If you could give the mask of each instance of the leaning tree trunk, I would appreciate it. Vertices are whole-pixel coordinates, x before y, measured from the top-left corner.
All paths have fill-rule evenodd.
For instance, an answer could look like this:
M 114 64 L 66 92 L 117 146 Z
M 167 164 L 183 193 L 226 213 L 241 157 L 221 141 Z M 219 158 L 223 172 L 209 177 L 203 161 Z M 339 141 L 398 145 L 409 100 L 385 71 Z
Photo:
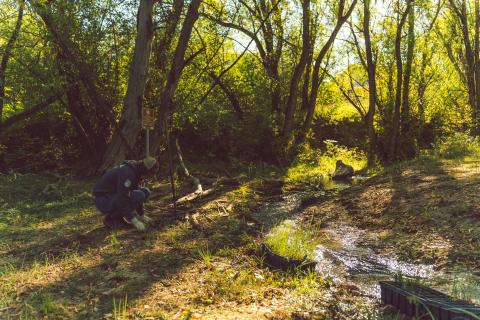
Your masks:
M 166 120 L 170 112 L 173 112 L 173 100 L 175 92 L 177 88 L 181 73 L 185 64 L 184 58 L 195 22 L 198 17 L 199 8 L 202 0 L 192 0 L 189 5 L 179 38 L 172 63 L 162 95 L 160 99 L 160 104 L 157 113 L 157 117 L 155 127 L 151 139 L 152 144 L 151 149 L 152 154 L 154 154 L 158 151 Z
M 21 0 L 20 3 L 16 22 L 15 27 L 8 41 L 4 50 L 4 53 L 0 62 L 0 124 L 3 119 L 3 111 L 5 102 L 6 72 L 9 60 L 12 54 L 13 49 L 20 33 L 20 29 L 22 24 L 24 12 L 24 8 L 25 4 L 23 0 Z
M 97 131 L 97 135 L 102 137 L 106 141 L 111 134 L 114 126 L 115 116 L 112 106 L 98 88 L 98 79 L 94 67 L 87 62 L 79 44 L 74 42 L 67 32 L 63 28 L 58 21 L 59 16 L 54 14 L 51 7 L 52 3 L 35 0 L 29 0 L 31 6 L 43 21 L 48 32 L 59 53 L 72 70 L 76 81 L 82 84 L 88 98 L 95 109 L 95 113 L 89 113 L 89 117 L 90 121 L 95 122 L 95 127 Z M 98 150 L 102 154 L 105 150 Z
M 137 18 L 137 35 L 133 57 L 130 67 L 130 72 L 127 90 L 124 100 L 124 106 L 118 127 L 110 143 L 104 156 L 103 162 L 99 170 L 103 171 L 121 162 L 131 152 L 141 130 L 141 109 L 148 69 L 148 64 L 151 52 L 154 29 L 153 20 L 153 8 L 156 0 L 142 0 L 139 6 Z

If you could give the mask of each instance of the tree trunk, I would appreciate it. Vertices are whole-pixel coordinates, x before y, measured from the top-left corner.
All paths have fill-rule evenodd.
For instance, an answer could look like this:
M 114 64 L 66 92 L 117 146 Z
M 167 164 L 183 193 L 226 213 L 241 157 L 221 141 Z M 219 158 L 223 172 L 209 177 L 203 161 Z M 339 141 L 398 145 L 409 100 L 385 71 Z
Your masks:
M 229 100 L 235 113 L 240 121 L 244 122 L 244 117 L 242 108 L 238 99 L 234 92 L 222 81 L 220 77 L 219 77 L 212 71 L 207 73 L 213 80 L 222 90 L 226 96 Z
M 290 82 L 289 95 L 286 103 L 284 123 L 282 135 L 285 144 L 288 144 L 291 138 L 294 125 L 295 112 L 297 100 L 298 84 L 307 64 L 310 51 L 310 0 L 304 0 L 302 6 L 303 16 L 302 47 L 301 56 L 299 61 L 295 68 Z
M 402 97 L 403 66 L 402 60 L 401 49 L 401 40 L 402 30 L 407 18 L 408 13 L 410 10 L 411 0 L 407 0 L 407 8 L 403 13 L 399 22 L 397 25 L 395 44 L 396 72 L 397 70 L 396 79 L 396 95 L 395 100 L 393 120 L 392 127 L 393 127 L 392 132 L 390 144 L 389 157 L 389 161 L 393 161 L 397 158 L 398 146 L 398 141 L 400 125 L 400 116 Z
M 139 5 L 137 17 L 137 36 L 132 61 L 130 67 L 130 72 L 127 90 L 124 101 L 124 106 L 118 127 L 110 143 L 104 156 L 103 162 L 99 170 L 103 171 L 121 162 L 133 148 L 141 129 L 141 111 L 145 86 L 148 70 L 148 64 L 151 51 L 153 36 L 153 14 L 154 0 L 142 0 Z M 128 156 L 134 156 L 133 154 Z
M 81 53 L 80 46 L 74 42 L 69 37 L 68 33 L 63 30 L 61 25 L 57 24 L 54 16 L 48 4 L 42 4 L 38 1 L 30 0 L 31 5 L 43 21 L 50 36 L 61 54 L 74 70 L 77 81 L 81 82 L 89 99 L 95 108 L 95 114 L 91 116 L 91 120 L 95 119 L 99 133 L 106 139 L 109 137 L 114 127 L 115 115 L 112 107 L 98 89 L 98 82 L 93 67 L 85 61 L 85 55 Z
M 1 123 L 0 124 L 0 134 L 7 129 L 13 125 L 19 122 L 29 118 L 29 117 L 42 111 L 52 104 L 60 99 L 66 93 L 62 91 L 62 92 L 53 95 L 48 98 L 43 102 L 39 103 L 34 106 L 30 108 L 24 108 L 23 112 L 16 114 L 10 117 Z
M 151 139 L 152 144 L 151 149 L 152 154 L 155 154 L 158 150 L 163 132 L 166 119 L 169 113 L 173 111 L 173 99 L 184 65 L 184 58 L 195 22 L 198 17 L 199 8 L 202 0 L 192 0 L 189 5 L 187 12 L 181 31 L 171 66 L 163 92 L 160 101 L 159 107 L 157 111 L 157 117 L 155 127 Z
M 375 109 L 377 97 L 375 68 L 375 64 L 373 60 L 373 55 L 370 34 L 370 0 L 364 0 L 364 12 L 363 29 L 365 45 L 367 71 L 368 75 L 369 97 L 369 107 L 365 119 L 367 130 L 368 139 L 367 156 L 369 166 L 373 166 L 375 164 L 376 134 L 374 128 L 374 121 Z
M 476 61 L 475 56 L 476 47 L 472 51 L 472 46 L 470 42 L 470 33 L 468 23 L 467 5 L 465 0 L 462 0 L 460 9 L 455 0 L 450 0 L 450 5 L 459 21 L 460 28 L 462 32 L 463 43 L 465 48 L 465 69 L 464 67 L 469 99 L 469 103 L 472 109 L 473 127 L 473 133 L 478 134 L 477 130 L 476 119 L 478 119 L 477 94 L 476 74 L 475 61 Z M 477 14 L 478 8 L 478 3 L 475 1 L 475 9 Z M 452 54 L 451 50 L 447 50 L 450 59 Z M 476 24 L 475 29 L 478 29 L 477 22 L 478 18 L 476 13 Z M 450 47 L 447 44 L 447 49 Z
M 2 58 L 0 62 L 0 124 L 3 120 L 3 112 L 5 101 L 6 72 L 9 60 L 12 54 L 13 49 L 19 35 L 23 19 L 24 12 L 24 8 L 25 4 L 23 0 L 20 0 L 18 14 L 16 22 L 15 27 L 6 45 Z
M 322 78 L 320 74 L 320 68 L 324 58 L 329 50 L 333 44 L 340 29 L 350 16 L 358 0 L 353 1 L 350 7 L 344 15 L 345 0 L 340 0 L 339 5 L 336 24 L 329 38 L 322 48 L 320 52 L 316 57 L 313 70 L 311 90 L 308 100 L 308 108 L 306 117 L 301 130 L 300 137 L 298 140 L 299 143 L 303 142 L 307 133 L 310 128 L 312 122 L 315 109 L 318 92 L 320 86 L 322 81 Z
M 475 0 L 474 4 L 475 8 L 475 24 L 474 47 L 474 59 L 475 87 L 475 98 L 476 98 L 473 115 L 473 133 L 478 136 L 480 133 L 480 58 L 479 54 L 480 50 L 480 15 L 479 0 Z
M 427 54 L 425 51 L 422 55 L 422 60 L 420 68 L 419 76 L 419 80 L 417 92 L 418 96 L 418 126 L 417 139 L 420 144 L 422 139 L 421 137 L 425 123 L 425 107 L 426 109 L 425 95 L 427 87 L 426 76 L 425 74 L 427 65 Z
M 411 128 L 410 99 L 409 101 L 410 83 L 413 60 L 413 55 L 415 43 L 414 24 L 414 5 L 412 4 L 409 11 L 408 18 L 407 52 L 406 60 L 403 83 L 402 101 L 401 122 L 401 134 L 403 138 L 402 149 L 403 155 L 408 158 L 414 158 L 416 150 L 414 143 L 414 137 Z

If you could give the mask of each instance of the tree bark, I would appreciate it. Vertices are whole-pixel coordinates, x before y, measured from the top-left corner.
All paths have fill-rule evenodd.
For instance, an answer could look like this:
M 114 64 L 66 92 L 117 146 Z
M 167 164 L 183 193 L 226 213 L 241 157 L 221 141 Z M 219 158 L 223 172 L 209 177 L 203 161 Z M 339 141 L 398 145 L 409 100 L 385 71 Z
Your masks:
M 4 53 L 0 62 L 0 124 L 3 120 L 3 112 L 5 100 L 6 72 L 9 60 L 12 54 L 13 49 L 19 35 L 23 19 L 25 3 L 24 0 L 20 0 L 18 14 L 16 22 L 15 27 L 8 41 L 4 50 Z
M 310 0 L 304 0 L 302 6 L 302 13 L 303 11 L 302 20 L 303 25 L 302 38 L 302 49 L 300 59 L 294 70 L 293 74 L 290 81 L 289 94 L 286 104 L 284 122 L 282 133 L 282 137 L 287 145 L 291 138 L 294 125 L 295 112 L 297 100 L 298 85 L 301 77 L 304 72 L 310 52 Z
M 398 146 L 398 139 L 399 135 L 401 110 L 402 94 L 403 68 L 402 58 L 401 51 L 401 40 L 402 30 L 409 12 L 410 10 L 411 0 L 407 0 L 407 6 L 405 10 L 402 14 L 397 26 L 395 45 L 396 71 L 397 71 L 396 78 L 396 91 L 393 120 L 392 127 L 393 127 L 392 132 L 390 144 L 389 155 L 389 161 L 393 161 L 397 158 Z
M 57 47 L 59 53 L 63 56 L 65 61 L 77 72 L 74 73 L 78 82 L 81 82 L 89 99 L 94 106 L 95 114 L 90 115 L 91 121 L 95 120 L 98 133 L 106 139 L 110 136 L 112 131 L 115 126 L 115 117 L 113 108 L 98 89 L 98 80 L 93 68 L 85 59 L 86 55 L 81 52 L 80 47 L 77 43 L 73 42 L 64 28 L 58 24 L 50 7 L 51 3 L 45 4 L 34 0 L 30 0 L 30 4 L 43 21 L 50 36 Z M 103 149 L 99 151 L 103 154 Z
M 374 128 L 374 122 L 375 108 L 377 101 L 376 74 L 376 70 L 375 63 L 373 59 L 373 55 L 370 34 L 370 0 L 364 0 L 364 10 L 363 31 L 365 44 L 366 60 L 366 64 L 368 76 L 369 96 L 369 107 L 365 119 L 365 123 L 367 128 L 368 142 L 367 153 L 368 165 L 371 166 L 375 164 L 376 144 L 376 134 Z
M 406 60 L 404 73 L 402 99 L 401 122 L 401 134 L 403 138 L 402 149 L 403 156 L 407 158 L 414 158 L 416 150 L 414 143 L 414 136 L 411 130 L 411 126 L 410 101 L 409 97 L 410 91 L 410 82 L 412 69 L 414 48 L 415 44 L 414 23 L 415 19 L 414 10 L 414 5 L 412 4 L 409 11 L 408 16 L 407 50 Z
M 102 165 L 99 170 L 103 171 L 121 162 L 128 154 L 136 142 L 141 129 L 141 111 L 148 70 L 148 64 L 152 47 L 153 33 L 153 8 L 156 0 L 142 0 L 140 2 L 137 17 L 137 36 L 132 61 L 130 67 L 130 72 L 127 90 L 124 100 L 124 106 L 118 127 L 105 153 Z
M 333 44 L 339 31 L 343 25 L 348 19 L 352 13 L 357 1 L 358 0 L 354 0 L 344 15 L 345 4 L 345 0 L 340 0 L 339 5 L 336 24 L 329 38 L 320 51 L 315 59 L 312 77 L 311 91 L 308 100 L 308 110 L 299 136 L 298 143 L 303 142 L 307 133 L 311 126 L 315 109 L 318 92 L 320 86 L 323 78 L 320 74 L 320 67 L 327 53 Z
M 151 149 L 152 154 L 155 154 L 158 150 L 163 132 L 166 119 L 169 113 L 173 111 L 173 98 L 178 85 L 179 79 L 185 63 L 184 58 L 187 47 L 190 39 L 194 24 L 198 17 L 199 8 L 202 0 L 192 0 L 189 5 L 179 38 L 165 86 L 161 97 L 159 107 L 157 111 L 157 117 L 155 127 L 151 139 L 152 144 Z

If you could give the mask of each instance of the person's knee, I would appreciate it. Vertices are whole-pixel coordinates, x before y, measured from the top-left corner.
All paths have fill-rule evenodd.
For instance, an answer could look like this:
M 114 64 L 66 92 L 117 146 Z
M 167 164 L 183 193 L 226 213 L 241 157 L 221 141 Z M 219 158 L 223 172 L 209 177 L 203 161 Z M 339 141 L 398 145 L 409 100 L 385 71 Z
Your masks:
M 131 201 L 134 206 L 137 206 L 145 202 L 147 199 L 149 195 L 150 194 L 146 195 L 148 194 L 142 190 L 143 188 L 139 190 L 135 190 L 131 191 L 130 195 L 130 199 Z
M 94 199 L 94 203 L 97 209 L 103 214 L 108 214 L 111 210 L 111 204 L 109 200 L 105 197 L 97 197 Z

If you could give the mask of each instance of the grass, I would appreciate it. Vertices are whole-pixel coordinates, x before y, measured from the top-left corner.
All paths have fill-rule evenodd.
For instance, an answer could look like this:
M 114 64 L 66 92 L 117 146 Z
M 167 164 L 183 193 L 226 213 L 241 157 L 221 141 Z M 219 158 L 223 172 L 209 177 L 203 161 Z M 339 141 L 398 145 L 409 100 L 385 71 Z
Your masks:
M 303 307 L 305 301 L 316 300 L 318 295 L 328 289 L 326 282 L 311 275 L 277 274 L 266 269 L 253 252 L 262 235 L 259 228 L 253 226 L 245 216 L 252 212 L 261 200 L 263 184 L 260 179 L 245 180 L 241 186 L 218 191 L 214 197 L 193 206 L 200 213 L 198 230 L 181 217 L 181 207 L 178 216 L 171 215 L 161 216 L 168 207 L 162 201 L 154 204 L 162 209 L 147 207 L 156 222 L 146 235 L 128 229 L 106 230 L 101 223 L 101 216 L 94 208 L 89 193 L 93 183 L 70 180 L 59 181 L 45 175 L 0 175 L 0 205 L 8 214 L 0 214 L 0 319 L 40 319 L 44 318 L 99 319 L 109 315 L 117 319 L 135 318 L 182 319 L 187 317 L 186 311 L 191 310 L 191 319 L 199 319 L 198 314 L 213 315 L 227 309 L 244 319 L 255 319 L 263 316 L 257 311 L 251 313 L 251 306 L 262 303 L 267 306 L 274 301 L 285 307 L 264 307 L 264 312 L 270 309 L 284 310 L 285 315 L 278 318 L 289 318 L 292 310 L 300 308 L 314 312 L 318 306 Z M 228 215 L 218 213 L 218 203 L 230 203 Z M 41 193 L 47 184 L 57 184 L 47 195 Z
M 116 320 L 128 320 L 127 305 L 127 296 L 126 294 L 124 299 L 120 299 L 117 303 L 114 297 L 113 301 L 113 319 Z
M 272 229 L 265 239 L 266 244 L 276 253 L 282 256 L 299 259 L 309 258 L 309 259 L 313 258 L 316 245 L 315 240 L 316 236 L 314 232 L 310 230 L 303 230 L 292 221 L 288 220 Z
M 364 153 L 354 148 L 348 148 L 343 146 L 339 146 L 336 141 L 330 140 L 325 140 L 325 151 L 321 151 L 316 149 L 312 149 L 308 144 L 304 144 L 300 153 L 294 163 L 287 171 L 285 179 L 286 184 L 292 187 L 304 186 L 306 185 L 315 186 L 321 184 L 323 180 L 334 172 L 336 167 L 336 161 L 340 160 L 346 164 L 352 166 L 356 172 L 367 167 L 367 160 Z
M 223 311 L 228 310 L 229 316 L 244 319 L 257 319 L 263 317 L 263 312 L 273 312 L 272 318 L 280 319 L 305 318 L 303 312 L 308 312 L 311 318 L 366 319 L 366 315 L 359 313 L 363 298 L 314 273 L 302 274 L 275 272 L 266 269 L 254 254 L 256 245 L 262 241 L 264 232 L 272 231 L 267 240 L 276 252 L 298 258 L 310 257 L 315 249 L 316 230 L 308 226 L 297 226 L 287 222 L 268 231 L 246 216 L 256 210 L 263 201 L 273 201 L 261 179 L 255 176 L 259 171 L 271 180 L 270 168 L 256 170 L 252 166 L 243 176 L 240 187 L 218 188 L 216 194 L 184 208 L 178 208 L 174 216 L 164 201 L 157 201 L 149 208 L 156 222 L 146 235 L 126 229 L 111 231 L 103 228 L 100 215 L 92 206 L 89 194 L 92 184 L 69 179 L 58 182 L 56 178 L 38 175 L 0 175 L 0 309 L 10 308 L 0 313 L 0 319 L 39 319 L 44 318 L 99 319 L 114 312 L 121 318 L 124 313 L 130 318 L 184 319 L 191 310 L 191 318 L 206 317 L 228 318 Z M 418 208 L 446 210 L 437 203 L 442 196 L 453 193 L 440 187 L 423 201 L 433 201 L 429 207 L 416 203 L 414 219 L 423 219 L 423 210 L 420 215 Z M 327 162 L 316 158 L 317 152 L 311 152 L 310 161 L 302 160 L 303 165 L 312 170 Z M 195 227 L 181 216 L 189 209 L 198 212 L 199 225 Z M 458 215 L 467 215 L 474 206 L 455 206 Z M 332 212 L 332 206 L 325 209 L 318 208 L 317 215 L 322 219 Z M 395 216 L 395 225 L 412 217 L 405 214 Z M 376 209 L 368 212 L 369 221 L 389 215 L 375 215 Z M 56 188 L 42 195 L 45 184 L 57 184 Z M 228 208 L 228 214 L 219 213 L 218 203 Z M 473 233 L 465 243 L 479 240 Z M 403 197 L 404 193 L 398 187 L 396 197 Z M 450 221 L 447 228 L 438 231 L 444 233 L 452 228 Z M 420 245 L 408 243 L 410 247 L 420 250 Z M 359 156 L 357 168 L 361 168 L 363 159 Z M 361 206 L 370 199 L 362 199 L 358 202 Z M 467 258 L 473 252 L 463 249 Z M 473 190 L 477 185 L 469 184 L 465 186 Z M 356 153 L 352 153 L 344 160 L 353 158 Z M 412 238 L 412 233 L 406 233 L 405 238 Z M 410 203 L 411 197 L 406 200 L 400 203 Z M 422 240 L 430 239 L 422 234 Z M 336 207 L 343 205 L 334 201 Z
M 205 264 L 205 265 L 209 266 L 211 262 L 212 256 L 212 254 L 208 247 L 208 245 L 206 248 L 202 248 L 198 249 L 198 255 Z

